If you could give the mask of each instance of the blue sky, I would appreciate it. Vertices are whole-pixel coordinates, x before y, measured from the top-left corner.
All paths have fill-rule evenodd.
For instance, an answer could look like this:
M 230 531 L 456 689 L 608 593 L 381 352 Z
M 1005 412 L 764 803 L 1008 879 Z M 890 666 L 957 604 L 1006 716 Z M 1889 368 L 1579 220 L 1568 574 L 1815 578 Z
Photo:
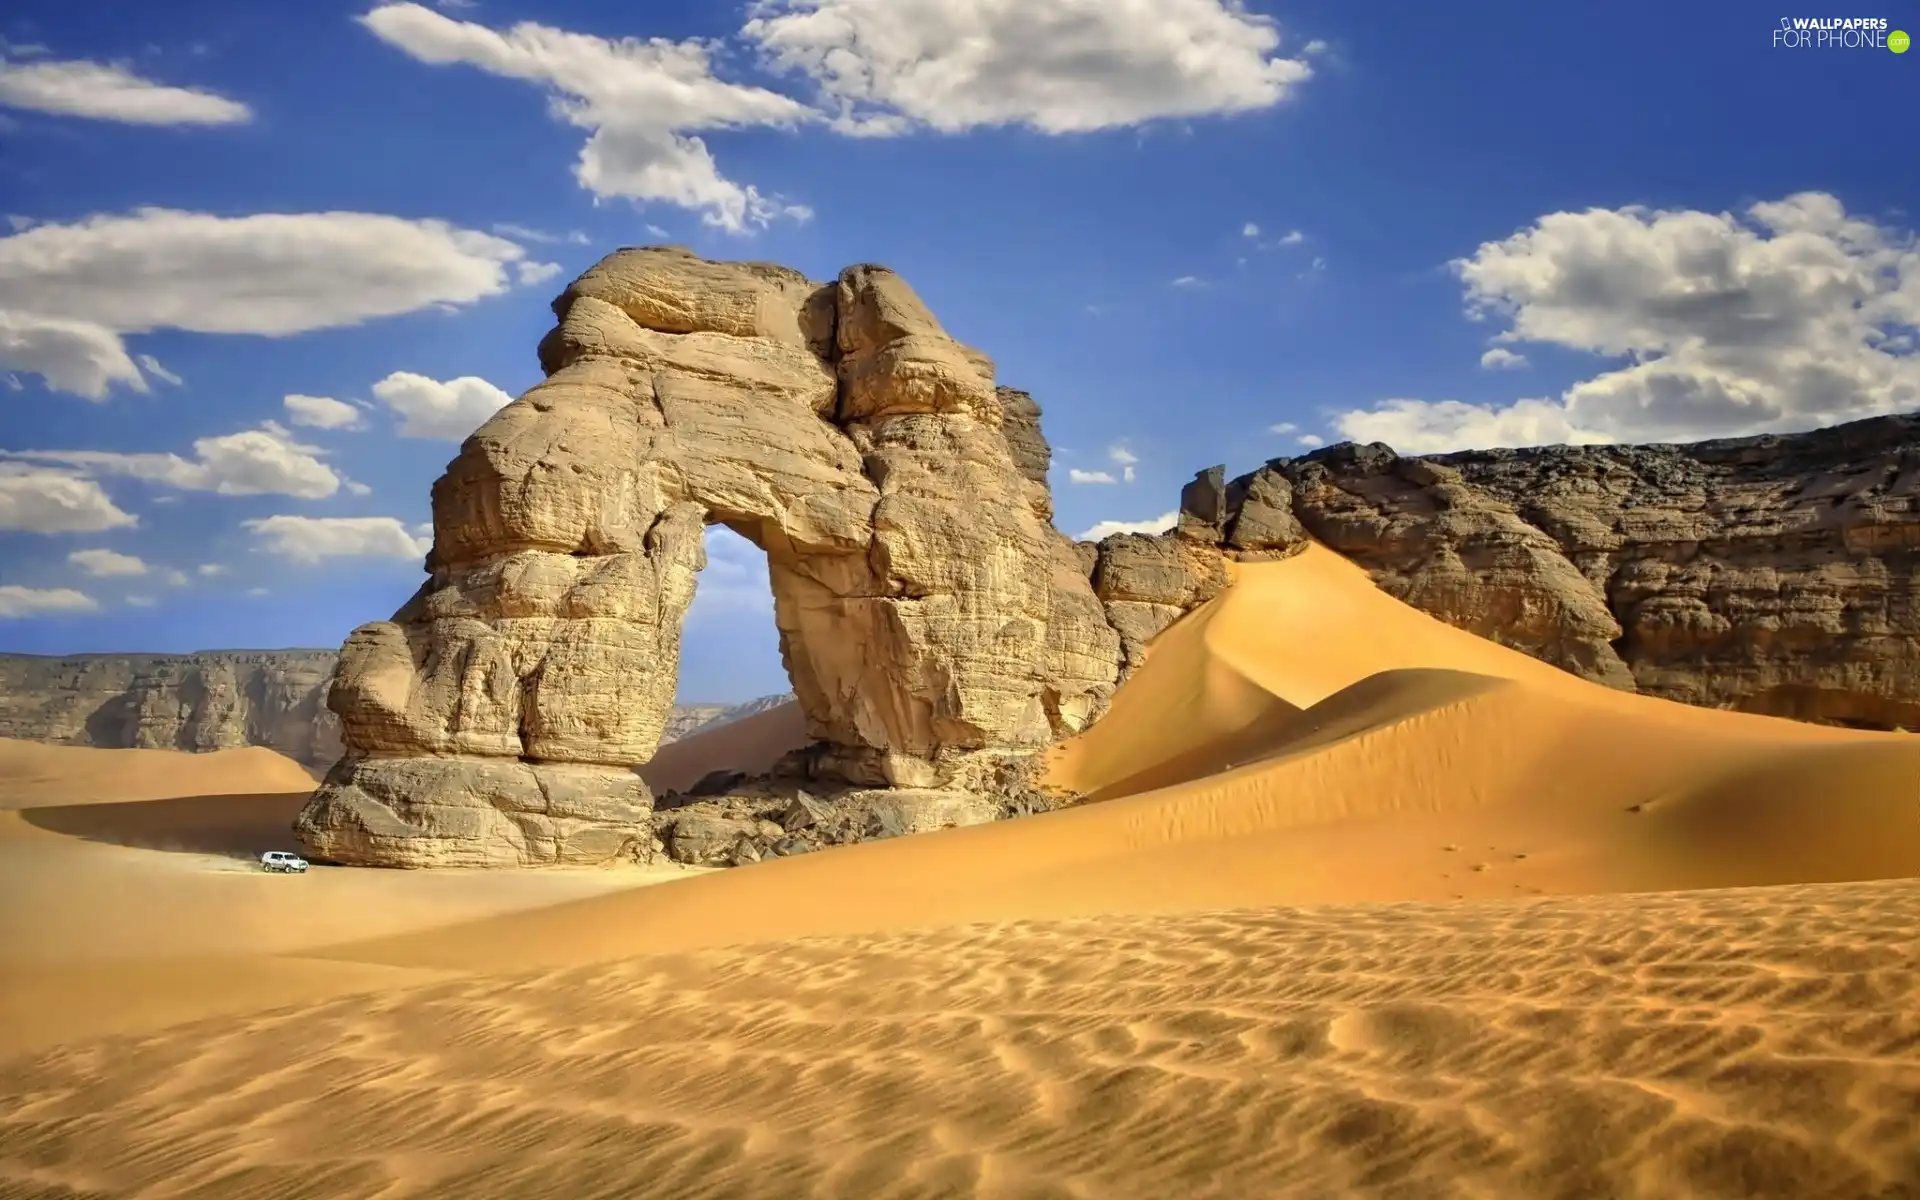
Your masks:
M 417 585 L 429 485 L 479 419 L 538 379 L 534 350 L 563 282 L 617 246 L 678 241 L 710 256 L 773 259 L 825 279 L 850 262 L 882 261 L 906 275 L 956 336 L 984 349 L 1045 407 L 1061 529 L 1161 520 L 1192 471 L 1220 461 L 1236 470 L 1350 436 L 1415 451 L 1560 441 L 1669 440 L 1805 427 L 1920 406 L 1920 276 L 1911 116 L 1920 104 L 1920 51 L 1774 43 L 1781 18 L 1735 3 L 1372 5 L 1166 0 L 778 0 L 763 4 L 439 3 L 23 1 L 0 22 L 0 504 L 0 649 L 48 653 L 336 644 L 354 624 L 388 615 Z M 682 696 L 724 701 L 783 688 L 760 566 L 745 544 L 717 538 L 685 642 Z M 1859 10 L 1868 42 L 1920 25 L 1912 0 Z

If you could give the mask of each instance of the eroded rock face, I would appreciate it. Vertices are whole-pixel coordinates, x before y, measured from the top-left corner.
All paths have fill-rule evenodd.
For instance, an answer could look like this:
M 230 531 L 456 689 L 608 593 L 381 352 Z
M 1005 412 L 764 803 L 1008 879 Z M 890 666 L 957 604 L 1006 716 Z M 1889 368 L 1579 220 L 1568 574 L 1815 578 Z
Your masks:
M 783 657 L 824 768 L 855 786 L 940 789 L 965 780 L 988 758 L 1035 749 L 1082 727 L 1102 710 L 1116 680 L 1120 648 L 1070 544 L 1052 528 L 1037 410 L 1023 394 L 995 387 L 990 359 L 950 338 L 905 282 L 881 266 L 855 266 L 825 286 L 776 265 L 708 262 L 675 247 L 616 252 L 575 281 L 554 304 L 559 324 L 539 346 L 547 378 L 476 431 L 433 489 L 435 537 L 426 584 L 391 620 L 360 627 L 345 644 L 330 698 L 349 752 L 298 820 L 295 831 L 313 854 L 334 861 L 398 866 L 595 861 L 631 853 L 647 839 L 644 789 L 631 774 L 658 746 L 677 674 L 681 624 L 704 561 L 703 527 L 721 522 L 767 552 Z M 569 775 L 567 816 L 555 812 L 547 772 L 560 766 L 603 769 Z
M 1337 446 L 1267 466 L 1290 484 L 1293 517 L 1315 538 L 1367 568 L 1383 589 L 1445 621 L 1600 682 L 1692 704 L 1883 729 L 1920 727 L 1920 416 L 1874 418 L 1805 434 L 1720 440 L 1688 445 L 1553 447 L 1406 458 L 1383 446 Z

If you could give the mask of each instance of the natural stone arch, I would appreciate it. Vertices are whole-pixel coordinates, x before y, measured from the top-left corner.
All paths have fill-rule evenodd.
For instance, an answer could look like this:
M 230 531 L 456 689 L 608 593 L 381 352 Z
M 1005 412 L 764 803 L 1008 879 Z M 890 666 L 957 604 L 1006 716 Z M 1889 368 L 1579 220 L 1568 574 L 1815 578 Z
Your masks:
M 1121 643 L 1090 586 L 1088 561 L 1052 526 L 1044 447 L 1030 400 L 994 385 L 991 360 L 950 338 L 903 280 L 881 266 L 853 266 L 827 286 L 773 264 L 707 262 L 678 247 L 616 252 L 574 282 L 554 304 L 559 324 L 539 345 L 547 379 L 484 424 L 434 486 L 430 578 L 392 620 L 363 626 L 347 639 L 331 694 L 348 752 L 295 824 L 309 850 L 329 860 L 385 865 L 474 865 L 603 861 L 635 852 L 650 840 L 651 796 L 631 768 L 654 754 L 676 683 L 681 625 L 704 560 L 703 527 L 724 523 L 767 553 L 783 656 L 814 741 L 812 769 L 864 786 L 965 787 L 997 758 L 1032 751 L 1096 718 L 1116 683 Z

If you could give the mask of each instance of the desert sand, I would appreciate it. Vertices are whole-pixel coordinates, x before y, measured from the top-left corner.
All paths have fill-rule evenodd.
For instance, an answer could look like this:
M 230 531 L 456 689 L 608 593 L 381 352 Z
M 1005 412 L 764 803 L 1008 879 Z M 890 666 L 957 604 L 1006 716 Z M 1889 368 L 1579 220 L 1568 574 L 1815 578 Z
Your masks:
M 1814 727 L 1614 693 L 1437 623 L 1380 593 L 1357 568 L 1318 548 L 1283 562 L 1242 565 L 1235 587 L 1163 634 L 1102 723 L 1054 752 L 1049 778 L 1091 798 L 1067 811 L 673 879 L 642 870 L 442 874 L 322 869 L 300 878 L 264 877 L 242 862 L 299 800 L 294 778 L 261 759 L 257 778 L 214 755 L 170 779 L 98 752 L 0 746 L 11 812 L 0 813 L 0 1096 L 0 1195 L 202 1196 L 1897 1197 L 1920 1192 L 1920 737 Z M 798 736 L 791 711 L 681 742 L 674 779 L 769 760 Z M 194 767 L 227 772 L 220 786 L 190 786 Z

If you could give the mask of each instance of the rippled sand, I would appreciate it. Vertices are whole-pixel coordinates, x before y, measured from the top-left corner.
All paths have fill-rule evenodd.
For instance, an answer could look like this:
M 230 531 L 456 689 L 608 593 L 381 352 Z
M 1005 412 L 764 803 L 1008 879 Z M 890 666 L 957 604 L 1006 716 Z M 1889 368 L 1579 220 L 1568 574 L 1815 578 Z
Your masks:
M 179 1026 L 160 1034 L 68 1044 L 0 1066 L 0 1093 L 17 1098 L 0 1123 L 0 1195 L 451 1197 L 909 1196 L 1082 1197 L 1902 1197 L 1920 1194 L 1920 883 L 1901 882 L 1517 903 L 1409 904 L 1004 925 L 725 949 L 504 976 L 469 977 Z

